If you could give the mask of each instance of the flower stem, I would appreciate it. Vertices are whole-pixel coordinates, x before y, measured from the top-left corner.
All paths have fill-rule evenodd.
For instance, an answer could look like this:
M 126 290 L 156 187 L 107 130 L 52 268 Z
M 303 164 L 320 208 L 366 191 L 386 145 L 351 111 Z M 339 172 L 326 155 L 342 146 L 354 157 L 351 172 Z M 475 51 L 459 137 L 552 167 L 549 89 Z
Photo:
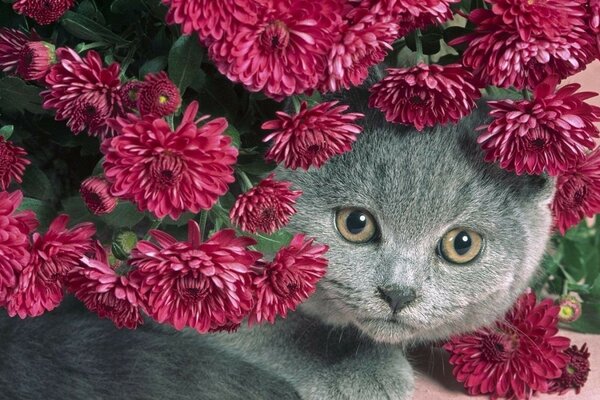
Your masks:
M 530 99 L 531 101 L 531 96 L 530 92 L 526 89 L 522 89 L 522 92 L 521 90 L 524 99 L 529 101 Z
M 415 32 L 416 54 L 417 52 L 417 64 L 419 64 L 422 62 L 426 62 L 423 52 L 422 39 L 422 34 L 420 29 L 416 29 Z
M 199 224 L 201 236 L 203 242 L 206 238 L 206 227 L 208 219 L 208 212 L 206 211 L 201 211 L 199 217 Z
M 241 179 L 241 183 L 242 189 L 245 192 L 251 189 L 254 185 L 244 171 L 237 171 L 238 175 Z
M 154 219 L 146 234 L 143 240 L 149 240 L 150 238 L 150 231 L 157 229 L 162 223 L 163 219 L 162 218 L 160 219 Z

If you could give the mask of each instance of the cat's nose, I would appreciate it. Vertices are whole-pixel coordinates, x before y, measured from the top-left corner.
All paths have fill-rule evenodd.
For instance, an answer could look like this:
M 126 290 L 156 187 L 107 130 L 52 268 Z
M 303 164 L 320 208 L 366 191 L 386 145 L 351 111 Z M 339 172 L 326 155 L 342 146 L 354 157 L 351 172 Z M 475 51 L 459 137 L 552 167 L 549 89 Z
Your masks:
M 391 309 L 394 314 L 396 313 L 411 303 L 416 297 L 415 291 L 411 288 L 403 287 L 396 285 L 389 285 L 382 287 L 378 287 L 379 296 L 388 303 Z

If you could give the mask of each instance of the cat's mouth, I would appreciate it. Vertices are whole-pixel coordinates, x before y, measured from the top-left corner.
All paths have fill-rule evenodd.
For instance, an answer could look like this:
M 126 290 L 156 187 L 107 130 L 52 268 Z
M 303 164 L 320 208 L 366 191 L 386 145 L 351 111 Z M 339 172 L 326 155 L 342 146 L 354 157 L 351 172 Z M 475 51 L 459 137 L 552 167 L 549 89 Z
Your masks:
M 376 341 L 390 343 L 400 343 L 413 337 L 418 330 L 418 328 L 396 317 L 388 317 L 384 318 L 365 318 L 357 319 L 356 322 L 357 327 Z

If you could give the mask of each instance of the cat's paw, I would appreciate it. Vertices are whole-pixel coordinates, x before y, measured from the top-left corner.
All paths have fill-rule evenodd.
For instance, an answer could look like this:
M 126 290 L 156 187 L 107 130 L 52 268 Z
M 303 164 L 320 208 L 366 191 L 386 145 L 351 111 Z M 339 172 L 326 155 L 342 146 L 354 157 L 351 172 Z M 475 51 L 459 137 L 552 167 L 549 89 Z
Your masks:
M 323 383 L 309 385 L 302 397 L 306 399 L 359 400 L 378 400 L 382 399 L 397 400 L 411 400 L 414 388 L 414 378 L 412 368 L 403 356 L 387 357 L 383 363 L 381 359 L 372 360 L 366 359 L 361 361 L 357 360 L 333 366 L 325 372 L 326 378 Z

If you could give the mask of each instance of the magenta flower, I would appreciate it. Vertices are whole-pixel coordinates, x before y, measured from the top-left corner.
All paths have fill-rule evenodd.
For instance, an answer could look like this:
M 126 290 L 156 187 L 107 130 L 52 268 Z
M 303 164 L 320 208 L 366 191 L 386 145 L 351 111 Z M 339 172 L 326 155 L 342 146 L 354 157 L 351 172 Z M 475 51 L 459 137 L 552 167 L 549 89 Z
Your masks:
M 569 347 L 570 342 L 568 338 L 556 336 L 559 308 L 550 298 L 536 304 L 536 295 L 530 292 L 520 296 L 513 309 L 506 314 L 505 321 L 498 321 L 494 326 L 481 329 L 474 333 L 453 338 L 443 346 L 450 354 L 450 363 L 454 366 L 453 373 L 457 380 L 463 383 L 470 395 L 489 394 L 494 398 L 499 397 L 528 399 L 536 392 L 549 392 L 551 380 L 560 377 L 563 369 L 567 364 L 569 358 L 562 352 Z
M 17 0 L 13 5 L 13 9 L 18 13 L 33 19 L 40 25 L 47 25 L 55 22 L 63 16 L 67 10 L 69 10 L 73 5 L 75 0 Z
M 314 293 L 318 281 L 325 275 L 328 263 L 324 255 L 328 250 L 328 246 L 324 245 L 314 244 L 314 239 L 306 239 L 303 234 L 296 234 L 289 245 L 279 250 L 272 262 L 266 263 L 261 263 L 257 266 L 260 271 L 254 279 L 256 303 L 249 317 L 249 324 L 260 323 L 266 321 L 274 323 L 277 315 L 285 318 L 289 310 L 295 310 L 297 306 Z
M 298 190 L 294 191 L 290 189 L 291 183 L 286 181 L 276 181 L 273 173 L 257 185 L 239 196 L 236 201 L 230 212 L 230 220 L 245 231 L 255 233 L 261 232 L 269 234 L 273 233 L 284 226 L 288 224 L 291 216 L 296 213 L 294 206 L 296 199 L 300 196 L 302 192 Z
M 191 220 L 188 225 L 189 230 L 187 242 L 179 242 L 169 235 L 160 231 L 150 231 L 157 245 L 147 241 L 139 241 L 132 253 L 130 263 L 136 268 L 131 277 L 138 282 L 149 315 L 160 323 L 169 323 L 179 330 L 187 326 L 195 329 L 202 334 L 226 325 L 239 324 L 253 305 L 251 286 L 251 267 L 261 254 L 246 248 L 255 243 L 251 238 L 236 237 L 234 230 L 223 230 L 218 232 L 205 242 L 200 242 L 200 233 L 198 225 Z
M 80 194 L 85 204 L 92 214 L 99 215 L 111 213 L 116 208 L 118 201 L 115 197 L 110 194 L 110 183 L 105 178 L 99 177 L 90 177 L 82 182 L 80 189 Z
M 354 123 L 358 119 L 364 116 L 359 113 L 345 113 L 349 107 L 345 105 L 338 105 L 338 102 L 331 102 L 321 103 L 311 108 L 303 101 L 298 112 L 292 115 L 282 112 L 277 112 L 277 119 L 263 123 L 262 128 L 266 130 L 275 130 L 263 139 L 263 141 L 273 140 L 273 144 L 264 157 L 279 163 L 284 163 L 285 167 L 293 169 L 302 168 L 306 170 L 311 166 L 319 167 L 332 157 L 349 151 L 356 140 L 356 135 L 362 132 L 362 128 Z
M 14 181 L 18 183 L 22 183 L 22 178 L 27 165 L 31 163 L 26 157 L 27 153 L 23 148 L 16 146 L 11 142 L 7 141 L 3 136 L 0 136 L 0 190 L 6 190 L 11 182 Z
M 155 74 L 147 74 L 144 79 L 144 82 L 139 85 L 137 96 L 137 107 L 141 115 L 153 115 L 158 117 L 162 117 L 173 114 L 180 107 L 182 99 L 178 88 L 169 78 L 165 71 Z
M 180 25 L 184 34 L 187 35 L 197 32 L 200 38 L 204 43 L 208 44 L 215 40 L 221 40 L 231 29 L 232 17 L 236 6 L 243 9 L 251 6 L 254 0 L 239 1 L 227 0 L 162 0 L 169 8 L 166 18 L 167 23 Z
M 7 73 L 13 72 L 25 80 L 39 80 L 43 79 L 49 71 L 52 65 L 56 62 L 55 49 L 53 45 L 29 36 L 18 30 L 6 28 L 0 29 L 0 70 Z
M 594 126 L 594 122 L 600 121 L 600 107 L 590 105 L 584 101 L 598 94 L 587 92 L 577 92 L 581 85 L 572 84 L 556 89 L 557 79 L 554 75 L 536 87 L 533 100 L 504 100 L 488 102 L 492 109 L 490 114 L 494 119 L 490 124 L 481 128 L 487 130 L 477 139 L 486 153 L 486 161 L 498 162 L 502 168 L 521 174 L 540 174 L 546 170 L 552 176 L 568 170 L 585 157 L 585 149 L 593 149 L 595 145 L 594 139 L 600 136 L 598 129 Z
M 371 96 L 369 102 L 369 106 L 377 108 L 384 112 L 387 121 L 413 125 L 420 131 L 427 127 L 453 122 L 457 122 L 471 112 L 475 106 L 475 102 L 480 96 L 479 90 L 472 84 L 473 78 L 471 74 L 459 65 L 455 64 L 443 66 L 435 65 L 420 64 L 411 68 L 394 68 L 388 69 L 388 76 L 371 87 Z
M 188 106 L 178 127 L 173 132 L 167 122 L 153 115 L 139 116 L 129 114 L 127 118 L 118 118 L 110 122 L 119 135 L 104 141 L 102 148 L 105 158 L 103 165 L 106 177 L 111 184 L 111 195 L 134 202 L 140 211 L 149 210 L 160 219 L 169 214 L 175 220 L 185 211 L 196 213 L 203 209 L 210 209 L 221 195 L 227 192 L 229 183 L 234 182 L 233 167 L 237 158 L 237 149 L 231 145 L 231 138 L 223 133 L 227 127 L 227 121 L 223 118 L 214 119 L 198 128 L 198 123 L 205 120 L 208 116 L 197 119 L 198 103 L 194 102 Z
M 565 350 L 565 353 L 568 358 L 567 363 L 563 369 L 561 376 L 551 381 L 549 389 L 549 393 L 557 393 L 561 395 L 565 393 L 571 389 L 575 389 L 575 393 L 579 394 L 587 379 L 590 371 L 590 363 L 589 359 L 590 355 L 586 343 L 580 349 L 574 345 Z

